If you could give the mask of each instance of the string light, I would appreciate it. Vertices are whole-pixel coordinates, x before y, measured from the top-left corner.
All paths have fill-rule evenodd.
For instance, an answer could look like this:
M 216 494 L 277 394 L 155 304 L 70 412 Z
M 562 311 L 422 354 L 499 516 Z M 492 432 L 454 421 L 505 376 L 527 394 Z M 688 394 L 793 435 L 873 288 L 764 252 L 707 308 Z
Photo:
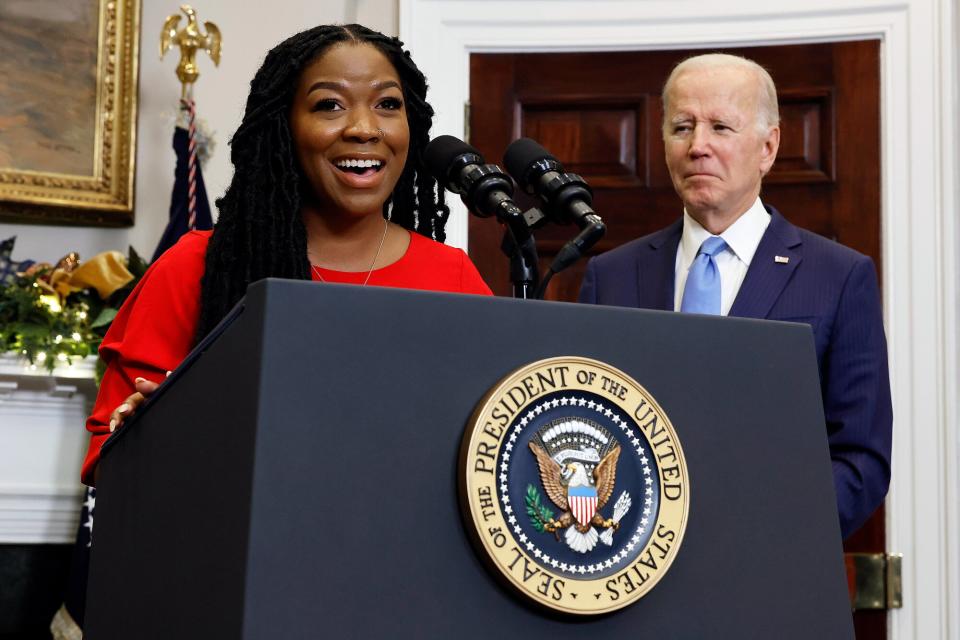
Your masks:
M 41 303 L 47 306 L 51 313 L 59 313 L 63 310 L 58 297 L 54 295 L 41 295 L 40 298 Z

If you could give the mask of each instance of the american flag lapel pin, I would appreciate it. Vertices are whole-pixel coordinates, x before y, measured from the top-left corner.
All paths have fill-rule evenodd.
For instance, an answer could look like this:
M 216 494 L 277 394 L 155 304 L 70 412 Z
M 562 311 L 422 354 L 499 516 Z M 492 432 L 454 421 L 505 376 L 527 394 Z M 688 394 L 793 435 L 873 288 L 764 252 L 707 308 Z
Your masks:
M 776 255 L 774 259 L 776 263 L 781 264 L 788 264 L 789 262 L 789 257 Z

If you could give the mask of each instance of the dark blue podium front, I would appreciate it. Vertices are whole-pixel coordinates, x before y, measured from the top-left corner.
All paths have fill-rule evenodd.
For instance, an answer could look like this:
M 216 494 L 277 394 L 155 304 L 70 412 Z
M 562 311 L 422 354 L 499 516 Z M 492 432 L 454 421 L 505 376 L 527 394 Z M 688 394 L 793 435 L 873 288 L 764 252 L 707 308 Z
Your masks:
M 231 321 L 181 367 L 140 415 L 110 440 L 102 461 L 86 623 L 89 638 L 235 638 L 394 637 L 531 638 L 635 637 L 694 638 L 849 638 L 852 628 L 812 336 L 805 325 L 564 304 L 270 280 L 253 285 Z M 552 356 L 582 356 L 608 362 L 644 385 L 669 415 L 685 452 L 690 484 L 690 517 L 682 547 L 667 575 L 645 597 L 621 611 L 578 620 L 529 605 L 495 579 L 469 541 L 458 505 L 456 467 L 464 427 L 484 394 L 513 369 Z

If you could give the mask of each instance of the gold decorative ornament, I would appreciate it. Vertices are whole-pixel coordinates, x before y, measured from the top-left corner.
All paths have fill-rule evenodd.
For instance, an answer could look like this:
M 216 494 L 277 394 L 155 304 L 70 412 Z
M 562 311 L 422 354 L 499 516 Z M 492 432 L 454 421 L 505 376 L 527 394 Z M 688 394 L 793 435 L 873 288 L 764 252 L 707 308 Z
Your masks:
M 69 272 L 69 276 L 56 283 L 57 293 L 64 299 L 72 293 L 89 288 L 95 289 L 101 299 L 105 300 L 116 291 L 131 282 L 135 278 L 126 265 L 126 258 L 119 251 L 106 251 L 78 264 Z
M 54 265 L 47 263 L 35 263 L 23 272 L 18 272 L 16 276 L 30 278 L 41 272 L 47 272 L 36 279 L 36 285 L 49 294 L 57 296 L 61 302 L 65 302 L 67 297 L 75 292 L 90 288 L 95 289 L 101 299 L 105 300 L 116 291 L 126 285 L 134 279 L 134 275 L 127 269 L 126 260 L 119 251 L 105 251 L 86 261 L 81 261 L 78 252 L 70 252 Z
M 196 61 L 196 51 L 202 50 L 207 52 L 216 66 L 219 66 L 222 44 L 221 32 L 215 23 L 207 21 L 203 25 L 207 33 L 201 32 L 196 12 L 190 5 L 184 4 L 180 8 L 187 17 L 187 24 L 178 30 L 181 16 L 177 14 L 168 15 L 161 32 L 159 53 L 161 58 L 175 45 L 180 49 L 180 60 L 176 69 L 177 76 L 182 85 L 181 98 L 187 98 L 192 92 L 192 86 L 197 80 L 200 74 Z
M 484 397 L 467 426 L 461 449 L 459 469 L 460 496 L 467 530 L 479 551 L 500 578 L 527 599 L 538 605 L 571 614 L 590 615 L 607 613 L 629 605 L 648 593 L 668 571 L 680 548 L 688 520 L 690 488 L 685 458 L 676 433 L 666 414 L 649 392 L 624 372 L 600 361 L 578 357 L 558 357 L 531 363 L 508 375 Z

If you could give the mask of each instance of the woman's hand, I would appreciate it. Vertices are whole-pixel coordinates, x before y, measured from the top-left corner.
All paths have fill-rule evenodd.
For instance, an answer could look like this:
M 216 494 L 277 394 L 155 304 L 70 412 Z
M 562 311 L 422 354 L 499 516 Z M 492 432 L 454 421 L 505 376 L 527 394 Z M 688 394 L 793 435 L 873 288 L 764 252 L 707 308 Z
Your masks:
M 109 425 L 111 433 L 123 425 L 124 420 L 132 416 L 143 402 L 156 391 L 160 384 L 138 376 L 135 380 L 135 392 L 127 397 L 111 414 Z M 168 376 L 172 373 L 168 371 L 166 375 Z

